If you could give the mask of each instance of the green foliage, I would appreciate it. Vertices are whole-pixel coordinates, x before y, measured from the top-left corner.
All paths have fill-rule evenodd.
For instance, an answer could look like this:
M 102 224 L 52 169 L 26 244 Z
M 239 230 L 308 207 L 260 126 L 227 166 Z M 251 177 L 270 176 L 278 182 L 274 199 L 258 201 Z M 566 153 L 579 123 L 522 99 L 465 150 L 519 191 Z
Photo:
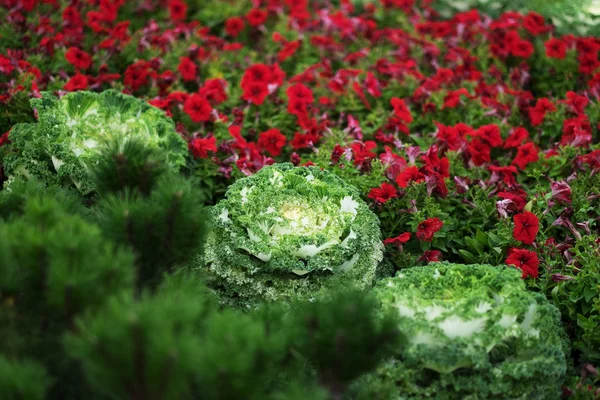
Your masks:
M 68 190 L 55 186 L 46 186 L 45 183 L 37 180 L 31 180 L 17 179 L 12 182 L 10 189 L 0 191 L 0 217 L 7 219 L 12 216 L 22 215 L 27 201 L 33 198 L 41 199 L 44 198 L 50 198 L 56 200 L 65 212 L 82 216 L 88 215 L 90 211 L 85 208 L 81 202 L 82 199 L 76 191 Z
M 150 148 L 164 150 L 170 165 L 177 168 L 184 164 L 187 151 L 185 143 L 175 130 L 173 122 L 160 110 L 143 101 L 116 91 L 109 90 L 101 93 L 81 92 L 68 93 L 59 100 L 48 93 L 44 93 L 40 99 L 31 99 L 31 106 L 37 110 L 38 122 L 33 124 L 16 124 L 11 131 L 11 150 L 4 159 L 5 172 L 11 178 L 18 176 L 29 178 L 35 177 L 50 183 L 57 183 L 69 186 L 74 185 L 81 193 L 86 194 L 96 189 L 88 171 L 97 161 L 104 144 L 113 140 L 127 140 L 134 138 L 141 140 Z
M 600 362 L 600 251 L 598 245 L 599 238 L 595 236 L 586 236 L 578 240 L 572 250 L 574 261 L 553 272 L 563 277 L 556 282 L 550 281 L 547 288 L 554 303 L 561 311 L 567 320 L 567 328 L 576 339 L 573 343 L 573 347 L 582 353 L 582 357 L 584 361 L 596 363 Z
M 0 348 L 3 353 L 20 357 L 25 356 L 43 363 L 56 383 L 50 389 L 53 396 L 76 397 L 88 396 L 81 392 L 82 385 L 74 384 L 80 378 L 77 370 L 63 354 L 60 338 L 64 331 L 72 328 L 76 316 L 86 311 L 90 312 L 102 306 L 109 297 L 132 290 L 135 274 L 133 253 L 117 247 L 103 237 L 99 227 L 88 222 L 70 212 L 68 203 L 63 207 L 60 201 L 69 198 L 65 195 L 58 195 L 54 198 L 30 191 L 31 197 L 25 199 L 16 197 L 22 203 L 8 221 L 0 224 L 0 320 L 3 327 L 0 331 Z M 41 391 L 46 386 L 41 380 Z
M 65 346 L 68 354 L 81 362 L 88 382 L 99 392 L 115 398 L 170 399 L 181 398 L 189 389 L 189 376 L 196 370 L 198 363 L 197 355 L 202 346 L 197 332 L 202 325 L 205 316 L 211 309 L 211 296 L 197 280 L 179 276 L 167 280 L 154 296 L 145 291 L 138 302 L 129 294 L 112 298 L 101 312 L 96 314 L 90 313 L 77 322 L 77 330 L 66 338 Z
M 156 187 L 145 197 L 138 193 L 128 191 L 108 196 L 99 202 L 99 222 L 105 234 L 116 242 L 131 247 L 137 255 L 138 277 L 139 284 L 160 279 L 164 271 L 171 271 L 176 264 L 185 262 L 201 251 L 207 228 L 208 216 L 198 189 L 193 186 L 190 181 L 180 176 L 165 174 L 156 183 Z
M 0 354 L 0 392 L 4 400 L 40 400 L 44 399 L 45 392 L 51 381 L 43 367 L 37 363 L 29 361 L 21 361 L 21 362 L 10 360 Z
M 111 295 L 126 289 L 133 283 L 134 271 L 132 254 L 126 251 L 115 249 L 114 245 L 103 238 L 98 227 L 90 224 L 79 217 L 68 214 L 55 199 L 33 197 L 26 200 L 23 209 L 23 216 L 0 226 L 1 237 L 0 246 L 0 291 L 4 297 L 13 297 L 17 309 L 32 316 L 34 309 L 37 317 L 46 318 L 65 318 L 68 322 L 76 315 L 84 310 L 99 306 Z
M 160 149 L 154 149 L 138 138 L 126 140 L 120 139 L 108 143 L 101 153 L 98 162 L 92 169 L 93 180 L 100 195 L 129 191 L 136 191 L 147 196 L 155 186 L 158 178 L 168 170 L 167 158 Z
M 402 342 L 392 313 L 382 318 L 376 312 L 378 305 L 374 298 L 359 292 L 344 292 L 316 302 L 294 304 L 288 313 L 278 305 L 267 305 L 247 315 L 233 309 L 217 312 L 216 300 L 194 275 L 182 273 L 167 279 L 154 295 L 144 292 L 138 301 L 129 295 L 113 298 L 101 312 L 87 315 L 78 321 L 76 330 L 68 335 L 66 342 L 68 354 L 82 362 L 86 378 L 97 391 L 115 398 L 174 399 L 200 398 L 207 399 L 251 399 L 338 398 L 346 392 L 347 385 L 360 375 L 373 369 L 375 365 Z
M 358 294 L 354 291 L 340 291 L 326 301 L 316 302 L 307 301 L 296 304 L 291 314 L 292 326 L 295 330 L 292 339 L 295 350 L 299 353 L 316 369 L 319 382 L 327 388 L 334 398 L 339 398 L 346 390 L 349 384 L 363 374 L 375 368 L 378 364 L 401 346 L 405 340 L 398 327 L 398 323 L 394 313 L 384 312 L 378 316 L 379 304 L 373 295 Z
M 518 398 L 539 399 L 558 398 L 561 386 L 565 379 L 566 367 L 565 354 L 569 349 L 560 324 L 560 313 L 542 295 L 527 291 L 519 271 L 512 268 L 481 265 L 465 265 L 436 263 L 429 266 L 404 270 L 395 277 L 379 281 L 376 292 L 384 307 L 396 311 L 400 318 L 400 329 L 409 339 L 409 344 L 398 355 L 369 377 L 359 389 L 359 398 L 383 398 L 385 393 L 395 393 L 403 398 L 461 399 L 466 398 Z
M 382 247 L 377 219 L 360 198 L 358 191 L 334 175 L 315 167 L 294 168 L 290 163 L 267 167 L 251 177 L 238 180 L 229 189 L 224 200 L 218 203 L 212 210 L 214 228 L 208 238 L 205 253 L 201 263 L 209 272 L 213 285 L 223 290 L 225 296 L 236 296 L 246 305 L 261 298 L 271 301 L 293 297 L 312 297 L 324 286 L 329 286 L 341 279 L 354 282 L 363 288 L 370 286 L 374 280 L 376 268 L 382 257 Z

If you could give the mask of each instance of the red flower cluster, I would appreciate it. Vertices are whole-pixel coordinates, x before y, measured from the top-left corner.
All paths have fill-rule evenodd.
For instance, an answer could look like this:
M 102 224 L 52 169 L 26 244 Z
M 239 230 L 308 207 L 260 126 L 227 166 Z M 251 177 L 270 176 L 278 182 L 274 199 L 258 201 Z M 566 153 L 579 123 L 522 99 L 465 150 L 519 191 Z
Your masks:
M 512 248 L 509 251 L 508 257 L 505 262 L 508 265 L 513 265 L 518 268 L 522 270 L 522 277 L 524 278 L 528 277 L 537 278 L 539 274 L 539 260 L 537 255 L 535 252 L 528 250 Z
M 416 235 L 418 240 L 427 242 L 431 242 L 436 232 L 437 232 L 442 228 L 444 224 L 440 219 L 436 218 L 428 218 L 420 223 L 417 227 L 417 231 Z
M 539 221 L 536 215 L 530 212 L 526 211 L 524 213 L 518 214 L 514 216 L 514 221 L 515 227 L 513 231 L 513 235 L 515 239 L 520 241 L 526 244 L 532 244 L 534 241 L 539 229 Z

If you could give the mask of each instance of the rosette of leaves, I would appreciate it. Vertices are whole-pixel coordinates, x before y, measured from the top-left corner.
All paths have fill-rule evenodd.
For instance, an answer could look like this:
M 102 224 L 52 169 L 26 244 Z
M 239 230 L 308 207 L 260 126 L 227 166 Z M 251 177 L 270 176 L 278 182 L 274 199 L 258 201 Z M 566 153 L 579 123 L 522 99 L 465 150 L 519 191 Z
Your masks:
M 381 280 L 375 288 L 384 310 L 396 310 L 399 317 L 399 328 L 409 339 L 408 343 L 397 355 L 358 385 L 358 398 L 451 399 L 479 398 L 492 399 L 542 399 L 559 398 L 567 370 L 565 355 L 570 349 L 560 322 L 560 313 L 543 295 L 526 290 L 520 271 L 514 268 L 496 267 L 485 265 L 467 265 L 436 263 L 432 265 L 404 270 L 395 277 Z
M 148 147 L 164 150 L 170 166 L 177 168 L 185 163 L 187 147 L 185 142 L 176 131 L 173 121 L 161 110 L 150 105 L 143 100 L 111 90 L 100 93 L 81 91 L 69 93 L 59 99 L 48 93 L 43 93 L 41 98 L 31 100 L 32 107 L 37 111 L 38 123 L 26 123 L 14 125 L 10 133 L 10 150 L 4 159 L 5 174 L 11 179 L 16 176 L 35 177 L 49 183 L 74 186 L 84 195 L 96 189 L 89 169 L 97 162 L 104 144 L 117 140 L 121 143 L 133 138 L 143 141 Z
M 225 296 L 249 304 L 261 299 L 272 301 L 294 297 L 309 298 L 322 289 L 349 280 L 362 289 L 373 283 L 377 266 L 383 257 L 378 219 L 361 199 L 358 191 L 333 174 L 315 167 L 294 167 L 289 162 L 266 167 L 253 176 L 241 179 L 230 186 L 225 198 L 213 208 L 213 232 L 209 235 L 201 263 L 207 270 L 212 284 Z

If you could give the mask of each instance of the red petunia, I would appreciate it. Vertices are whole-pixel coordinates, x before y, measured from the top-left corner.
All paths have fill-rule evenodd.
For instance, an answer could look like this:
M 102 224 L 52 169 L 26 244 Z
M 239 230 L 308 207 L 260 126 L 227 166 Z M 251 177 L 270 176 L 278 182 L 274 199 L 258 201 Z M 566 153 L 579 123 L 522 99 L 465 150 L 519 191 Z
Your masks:
M 434 234 L 440 230 L 443 226 L 443 222 L 438 218 L 429 218 L 418 224 L 416 236 L 421 241 L 431 242 L 433 240 Z
M 186 99 L 183 108 L 184 112 L 188 114 L 193 122 L 202 122 L 209 121 L 213 110 L 211 105 L 205 98 L 198 94 L 193 94 Z
M 266 21 L 267 17 L 267 11 L 260 9 L 253 8 L 253 9 L 249 11 L 246 17 L 248 21 L 251 26 L 256 27 L 262 25 Z
M 79 73 L 77 73 L 77 74 L 70 78 L 68 82 L 65 84 L 63 88 L 68 91 L 86 90 L 88 88 L 89 84 L 88 77 Z
M 396 189 L 393 185 L 383 182 L 380 188 L 374 188 L 369 191 L 368 197 L 374 200 L 379 203 L 385 203 L 391 199 L 398 196 Z
M 529 142 L 519 147 L 517 154 L 515 158 L 512 163 L 518 167 L 522 170 L 526 168 L 528 164 L 533 162 L 538 161 L 539 158 L 538 151 L 533 143 Z
M 203 138 L 195 138 L 189 142 L 188 146 L 195 158 L 204 158 L 208 157 L 208 151 L 217 152 L 216 139 L 213 135 L 213 137 Z
M 567 182 L 563 181 L 557 181 L 551 183 L 552 199 L 557 201 L 563 204 L 571 204 L 572 200 L 571 199 L 572 192 L 570 187 Z
M 411 123 L 413 120 L 410 110 L 406 105 L 404 101 L 401 99 L 393 97 L 390 102 L 394 109 L 394 112 L 396 116 L 406 123 Z
M 290 143 L 294 150 L 298 150 L 304 148 L 308 148 L 315 144 L 319 139 L 317 135 L 313 133 L 309 133 L 303 134 L 299 132 L 296 132 L 293 138 Z
M 243 19 L 239 17 L 230 17 L 232 18 L 228 18 L 225 22 L 225 31 L 229 36 L 234 37 L 234 38 L 238 36 L 240 32 L 244 29 L 244 24 L 245 26 Z
M 552 38 L 546 41 L 544 45 L 546 50 L 546 55 L 550 58 L 563 59 L 566 57 L 567 47 L 566 43 L 562 39 Z
M 410 182 L 421 182 L 425 180 L 424 174 L 420 172 L 416 166 L 412 166 L 407 168 L 400 172 L 396 178 L 396 183 L 402 188 L 406 188 Z
M 258 140 L 258 147 L 263 150 L 268 152 L 272 156 L 277 156 L 281 154 L 281 149 L 285 146 L 286 142 L 286 137 L 281 133 L 279 129 L 273 128 L 261 133 Z
M 0 136 L 0 147 L 8 143 L 10 143 L 10 141 L 9 137 L 10 131 L 5 133 Z
M 419 261 L 423 261 L 428 263 L 431 262 L 440 262 L 442 259 L 442 255 L 441 251 L 437 250 L 425 250 L 422 256 L 421 256 L 416 260 Z
M 507 265 L 513 265 L 518 268 L 522 270 L 522 278 L 525 278 L 529 276 L 533 278 L 537 278 L 539 274 L 538 267 L 539 269 L 539 260 L 537 255 L 535 252 L 523 249 L 512 248 L 509 252 L 508 256 L 505 262 Z
M 92 57 L 86 52 L 82 50 L 75 47 L 70 47 L 65 54 L 65 59 L 77 69 L 86 70 L 91 66 L 92 62 Z
M 257 105 L 261 105 L 269 94 L 269 92 L 267 84 L 260 82 L 253 82 L 244 87 L 243 86 L 243 90 L 242 98 L 252 103 Z
M 254 64 L 246 69 L 242 77 L 241 83 L 241 87 L 244 89 L 252 84 L 256 83 L 260 83 L 266 86 L 266 85 L 270 83 L 273 78 L 272 70 L 267 65 L 263 64 Z
M 526 40 L 519 40 L 512 43 L 510 50 L 511 50 L 511 54 L 517 57 L 525 58 L 529 58 L 533 54 L 534 50 L 533 44 Z
M 537 36 L 542 33 L 546 32 L 550 28 L 546 26 L 545 21 L 543 16 L 537 13 L 530 11 L 523 20 L 523 25 L 526 30 L 534 36 Z
M 169 0 L 168 7 L 171 19 L 174 21 L 183 21 L 186 17 L 188 5 L 184 1 L 180 0 Z
M 471 161 L 478 166 L 491 161 L 491 149 L 488 145 L 478 138 L 475 138 L 469 142 L 468 147 L 469 153 L 471 157 Z
M 520 146 L 525 140 L 529 138 L 529 133 L 525 128 L 521 127 L 516 127 L 512 132 L 505 141 L 504 146 L 505 149 L 510 148 L 516 148 Z
M 397 244 L 399 245 L 407 242 L 410 240 L 411 234 L 410 232 L 405 232 L 396 237 L 390 238 L 385 239 L 383 242 L 385 244 Z
M 188 57 L 181 57 L 179 65 L 178 70 L 181 76 L 184 81 L 193 81 L 196 77 L 197 72 L 197 68 L 194 62 Z
M 539 228 L 539 221 L 536 215 L 530 212 L 526 211 L 524 213 L 518 214 L 514 216 L 514 221 L 515 227 L 513 231 L 513 237 L 517 240 L 529 245 L 533 243 L 538 232 Z
M 305 104 L 310 104 L 314 102 L 314 98 L 312 90 L 301 83 L 298 83 L 294 85 L 289 87 L 286 92 L 290 102 L 297 102 Z
M 503 141 L 501 135 L 499 126 L 496 124 L 487 124 L 489 125 L 484 125 L 473 131 L 471 134 L 472 135 L 477 137 L 484 142 L 483 143 L 492 148 L 502 147 Z
M 541 98 L 537 100 L 535 107 L 529 107 L 529 115 L 532 125 L 535 126 L 540 125 L 543 121 L 545 117 L 546 113 L 556 111 L 556 107 L 551 101 L 546 98 Z

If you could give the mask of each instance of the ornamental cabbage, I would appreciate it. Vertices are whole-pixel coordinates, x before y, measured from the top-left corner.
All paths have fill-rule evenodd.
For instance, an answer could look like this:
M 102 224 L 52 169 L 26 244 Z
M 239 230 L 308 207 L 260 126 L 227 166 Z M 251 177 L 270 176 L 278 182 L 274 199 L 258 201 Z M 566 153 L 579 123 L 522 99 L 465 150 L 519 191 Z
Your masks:
M 512 268 L 483 265 L 459 265 L 436 263 L 429 266 L 403 270 L 395 277 L 379 281 L 374 291 L 386 310 L 395 309 L 399 316 L 400 329 L 409 339 L 409 343 L 394 360 L 390 360 L 358 385 L 359 399 L 540 399 L 559 399 L 567 368 L 565 356 L 568 346 L 560 322 L 560 313 L 543 295 L 526 290 L 520 271 Z
M 345 183 L 335 175 L 316 167 L 294 167 L 289 163 L 267 166 L 253 176 L 238 180 L 229 188 L 224 199 L 213 208 L 213 231 L 207 241 L 202 262 L 213 284 L 225 297 L 236 298 L 247 305 L 262 299 L 269 301 L 294 297 L 311 298 L 320 290 L 342 281 L 364 288 L 373 284 L 377 267 L 383 256 L 383 246 L 380 239 L 379 221 L 361 198 L 357 189 Z
M 31 104 L 38 114 L 38 123 L 16 124 L 10 132 L 11 150 L 4 160 L 5 173 L 12 179 L 16 176 L 40 179 L 51 184 L 75 185 L 83 195 L 94 190 L 94 186 L 89 169 L 97 160 L 104 144 L 117 139 L 121 143 L 133 138 L 143 141 L 149 147 L 163 150 L 170 165 L 177 168 L 185 163 L 187 147 L 185 142 L 176 131 L 173 121 L 160 110 L 137 98 L 123 94 L 113 89 L 100 93 L 81 91 L 69 93 L 59 99 L 48 93 L 43 93 L 41 98 L 31 100 Z

